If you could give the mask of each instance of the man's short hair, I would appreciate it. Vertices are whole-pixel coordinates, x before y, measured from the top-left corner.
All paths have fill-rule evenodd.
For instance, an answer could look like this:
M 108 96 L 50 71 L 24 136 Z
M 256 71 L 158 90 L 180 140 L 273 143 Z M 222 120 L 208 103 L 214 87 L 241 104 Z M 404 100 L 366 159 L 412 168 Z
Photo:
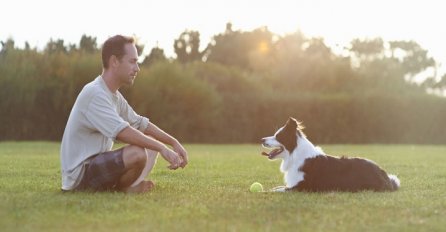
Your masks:
M 102 49 L 102 60 L 103 68 L 108 68 L 109 64 L 108 63 L 111 56 L 114 55 L 119 59 L 121 59 L 125 54 L 124 46 L 128 43 L 135 43 L 135 39 L 133 37 L 118 35 L 114 35 L 116 36 L 111 37 L 104 42 Z

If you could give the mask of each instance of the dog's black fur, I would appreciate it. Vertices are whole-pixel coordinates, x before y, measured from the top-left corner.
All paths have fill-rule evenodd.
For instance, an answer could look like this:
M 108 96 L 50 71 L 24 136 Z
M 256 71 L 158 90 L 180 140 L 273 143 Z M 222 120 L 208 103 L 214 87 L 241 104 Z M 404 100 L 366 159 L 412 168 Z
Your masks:
M 397 190 L 398 186 L 390 180 L 386 172 L 377 165 L 364 159 L 358 158 L 349 158 L 343 157 L 339 158 L 327 155 L 306 159 L 304 165 L 299 169 L 306 174 L 304 174 L 304 180 L 300 182 L 294 187 L 289 190 L 316 192 L 335 191 L 343 191 L 354 192 L 366 190 L 381 191 L 392 191 Z

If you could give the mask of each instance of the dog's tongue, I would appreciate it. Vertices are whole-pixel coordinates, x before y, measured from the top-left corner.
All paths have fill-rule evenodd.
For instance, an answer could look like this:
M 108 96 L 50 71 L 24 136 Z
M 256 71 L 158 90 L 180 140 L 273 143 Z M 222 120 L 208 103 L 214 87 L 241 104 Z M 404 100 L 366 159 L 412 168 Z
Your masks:
M 277 149 L 273 149 L 273 150 L 269 152 L 271 153 L 267 153 L 263 151 L 262 154 L 262 155 L 267 156 L 270 158 L 271 158 L 283 151 L 283 149 L 282 148 L 278 148 Z

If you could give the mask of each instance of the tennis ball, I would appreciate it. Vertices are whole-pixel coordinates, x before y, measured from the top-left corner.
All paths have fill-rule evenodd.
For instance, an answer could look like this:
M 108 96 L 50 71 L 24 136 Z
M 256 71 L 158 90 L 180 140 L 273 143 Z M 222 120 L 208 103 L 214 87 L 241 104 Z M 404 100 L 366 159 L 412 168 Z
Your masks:
M 250 187 L 250 192 L 263 192 L 263 188 L 262 184 L 258 183 L 259 182 L 254 182 Z

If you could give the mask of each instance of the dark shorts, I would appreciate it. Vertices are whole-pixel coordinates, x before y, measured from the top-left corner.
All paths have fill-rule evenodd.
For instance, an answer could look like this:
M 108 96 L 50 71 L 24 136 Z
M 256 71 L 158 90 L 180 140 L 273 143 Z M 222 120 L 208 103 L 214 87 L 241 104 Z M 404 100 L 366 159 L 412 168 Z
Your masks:
M 96 155 L 90 159 L 88 164 L 86 164 L 86 169 L 80 183 L 76 189 L 76 191 L 116 191 L 119 180 L 124 173 L 125 169 L 123 159 L 123 148 L 112 151 L 101 153 Z

